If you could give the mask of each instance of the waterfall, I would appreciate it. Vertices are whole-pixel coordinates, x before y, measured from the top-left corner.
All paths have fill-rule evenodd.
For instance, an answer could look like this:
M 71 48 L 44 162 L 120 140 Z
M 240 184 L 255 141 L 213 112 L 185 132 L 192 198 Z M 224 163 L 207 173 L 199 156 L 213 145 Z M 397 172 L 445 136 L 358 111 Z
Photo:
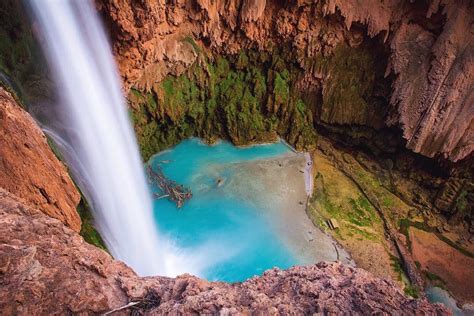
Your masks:
M 75 1 L 57 0 L 39 1 L 31 0 L 29 4 L 41 42 L 51 69 L 51 73 L 57 88 L 57 101 L 44 104 L 34 105 L 33 115 L 39 120 L 42 127 L 58 146 L 72 173 L 75 180 L 92 208 L 97 227 L 112 255 L 128 264 L 140 275 L 166 274 L 163 255 L 158 252 L 158 235 L 152 212 L 152 204 L 136 142 L 129 120 L 125 101 L 120 88 L 120 81 L 109 45 L 93 4 L 85 0 Z

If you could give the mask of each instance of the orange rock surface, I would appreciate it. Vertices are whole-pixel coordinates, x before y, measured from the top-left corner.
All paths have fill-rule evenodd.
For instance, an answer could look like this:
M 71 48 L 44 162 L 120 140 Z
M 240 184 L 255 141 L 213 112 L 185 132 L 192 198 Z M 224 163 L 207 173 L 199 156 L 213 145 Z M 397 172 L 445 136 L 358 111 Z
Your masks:
M 9 191 L 24 199 L 28 205 L 40 209 L 48 215 L 59 220 L 77 232 L 81 230 L 81 220 L 76 210 L 80 196 L 67 172 L 66 168 L 53 153 L 47 142 L 46 137 L 31 116 L 19 106 L 10 94 L 0 87 L 0 187 Z
M 464 255 L 441 240 L 434 234 L 430 233 L 414 228 L 410 228 L 410 239 L 412 243 L 412 249 L 413 259 L 419 262 L 422 270 L 428 270 L 433 273 L 442 278 L 446 285 L 449 291 L 453 293 L 456 298 L 463 302 L 472 302 L 474 299 L 474 258 L 469 257 Z
M 171 4 L 160 1 L 145 0 L 138 3 L 134 1 L 97 0 L 99 10 L 103 13 L 110 30 L 114 49 L 126 91 L 132 86 L 149 90 L 168 75 L 179 75 L 195 62 L 199 62 L 198 55 L 187 38 L 193 39 L 202 47 L 214 53 L 223 55 L 236 54 L 242 49 L 256 49 L 262 51 L 271 51 L 275 46 L 288 45 L 300 56 L 296 61 L 306 74 L 301 84 L 303 93 L 324 87 L 326 78 L 317 69 L 306 62 L 316 56 L 329 56 L 338 44 L 345 42 L 355 48 L 366 39 L 377 37 L 389 53 L 389 64 L 386 73 L 394 76 L 390 105 L 390 112 L 386 119 L 385 125 L 399 127 L 409 149 L 429 157 L 440 156 L 455 162 L 468 157 L 474 149 L 474 96 L 472 88 L 474 84 L 474 8 L 468 0 L 437 0 L 428 5 L 399 0 L 346 1 L 342 0 L 314 1 L 294 1 L 290 2 L 242 0 L 234 1 L 177 1 Z M 364 123 L 360 111 L 354 110 L 352 114 L 354 118 L 335 119 L 333 124 Z M 365 124 L 370 127 L 373 113 L 369 113 Z

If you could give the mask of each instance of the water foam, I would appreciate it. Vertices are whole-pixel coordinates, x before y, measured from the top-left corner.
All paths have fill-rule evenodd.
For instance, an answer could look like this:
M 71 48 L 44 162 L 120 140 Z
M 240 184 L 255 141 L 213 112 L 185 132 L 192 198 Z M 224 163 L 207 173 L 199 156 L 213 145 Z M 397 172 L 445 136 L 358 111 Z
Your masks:
M 125 101 L 120 88 L 120 81 L 109 45 L 93 4 L 89 1 L 35 1 L 31 0 L 30 7 L 40 31 L 40 41 L 44 48 L 57 86 L 58 100 L 53 104 L 39 104 L 33 107 L 33 114 L 37 117 L 45 131 L 56 143 L 93 211 L 97 226 L 111 254 L 129 265 L 142 275 L 166 274 L 164 253 L 159 251 L 157 231 L 152 214 L 152 204 L 136 142 L 129 120 Z

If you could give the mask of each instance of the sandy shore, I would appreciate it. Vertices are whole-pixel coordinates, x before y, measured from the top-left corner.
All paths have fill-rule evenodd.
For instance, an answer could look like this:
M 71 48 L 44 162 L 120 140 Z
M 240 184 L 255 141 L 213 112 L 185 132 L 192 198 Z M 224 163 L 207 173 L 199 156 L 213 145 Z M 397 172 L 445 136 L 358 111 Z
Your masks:
M 308 197 L 311 197 L 314 189 L 313 172 L 312 167 L 313 163 L 311 155 L 308 151 L 303 153 L 299 152 L 284 140 L 280 138 L 280 142 L 281 142 L 287 146 L 295 155 L 304 155 L 305 162 L 304 173 L 304 179 L 305 183 L 306 193 Z
M 311 197 L 313 192 L 314 186 L 313 176 L 312 171 L 312 163 L 313 165 L 312 159 L 310 153 L 305 152 L 307 153 L 304 153 L 305 163 L 305 168 L 304 175 L 306 192 L 308 197 Z
M 261 209 L 265 211 L 268 216 L 268 224 L 273 226 L 278 232 L 282 239 L 300 260 L 302 264 L 310 264 L 321 261 L 333 261 L 337 260 L 353 264 L 348 253 L 336 243 L 334 239 L 313 225 L 306 213 L 306 204 L 308 192 L 312 192 L 312 181 L 308 181 L 311 177 L 311 167 L 308 163 L 306 155 L 298 153 L 291 153 L 278 158 L 231 164 L 221 167 L 234 169 L 232 179 L 227 179 L 225 185 L 230 191 Z

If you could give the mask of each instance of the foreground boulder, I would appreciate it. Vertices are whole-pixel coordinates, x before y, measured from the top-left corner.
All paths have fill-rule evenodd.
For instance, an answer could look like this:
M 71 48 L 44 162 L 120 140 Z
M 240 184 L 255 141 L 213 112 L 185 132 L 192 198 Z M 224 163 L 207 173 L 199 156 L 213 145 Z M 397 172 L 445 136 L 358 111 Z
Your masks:
M 131 304 L 117 312 L 126 314 L 133 310 L 154 314 L 209 314 L 301 314 L 326 313 L 345 314 L 399 313 L 437 315 L 449 314 L 444 307 L 420 299 L 416 300 L 406 297 L 392 282 L 374 277 L 366 271 L 336 263 L 321 263 L 312 266 L 292 268 L 284 271 L 277 269 L 268 270 L 263 276 L 253 278 L 245 282 L 232 284 L 206 281 L 190 275 L 183 275 L 176 278 L 158 277 L 139 278 L 132 270 L 103 251 L 87 243 L 75 232 L 56 219 L 25 205 L 24 201 L 0 188 L 0 287 L 0 309 L 4 315 L 26 315 L 80 313 L 89 314 L 106 312 Z

